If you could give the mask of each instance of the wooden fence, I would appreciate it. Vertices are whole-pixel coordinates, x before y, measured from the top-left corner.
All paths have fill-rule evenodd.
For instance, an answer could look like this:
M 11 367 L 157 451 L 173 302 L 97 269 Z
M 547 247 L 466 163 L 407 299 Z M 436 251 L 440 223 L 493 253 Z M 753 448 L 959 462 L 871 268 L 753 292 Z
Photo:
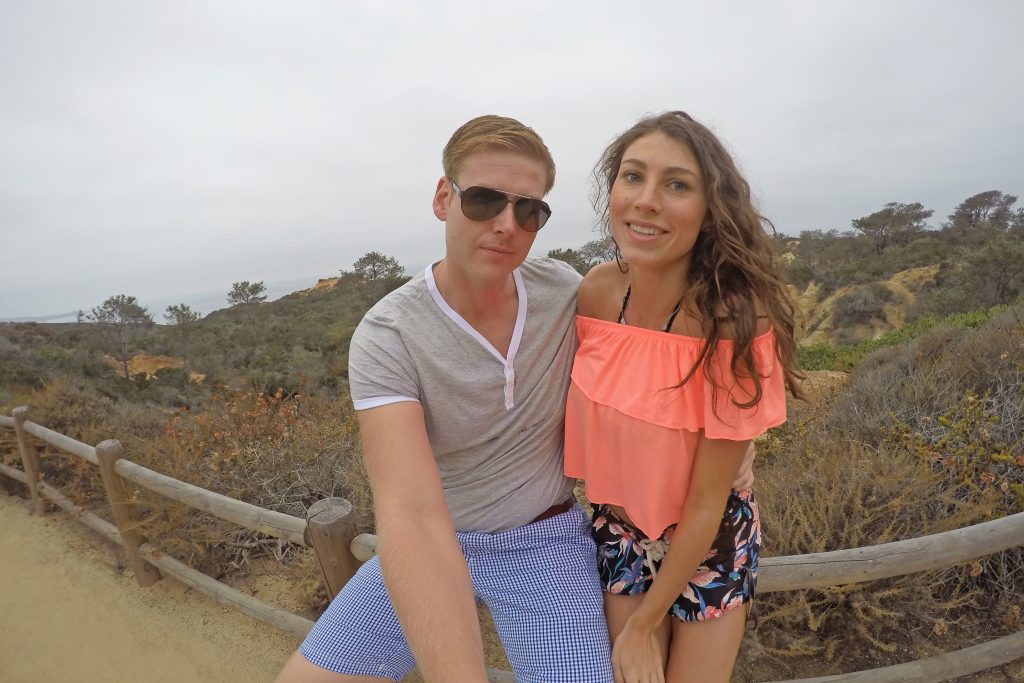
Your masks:
M 312 505 L 304 519 L 254 506 L 163 475 L 126 459 L 120 442 L 107 440 L 92 447 L 27 420 L 28 407 L 18 407 L 9 417 L 0 415 L 0 427 L 14 428 L 23 470 L 0 463 L 0 473 L 27 485 L 36 512 L 44 514 L 47 499 L 114 543 L 122 544 L 139 585 L 148 587 L 167 574 L 200 592 L 302 639 L 313 625 L 311 621 L 238 591 L 160 552 L 140 535 L 131 500 L 134 487 L 141 487 L 237 525 L 313 549 L 332 597 L 360 566 L 376 553 L 376 537 L 370 534 L 356 535 L 351 504 L 342 498 L 327 498 Z M 891 577 L 958 564 L 1024 544 L 1024 512 L 954 531 L 880 545 L 823 553 L 764 558 L 759 565 L 758 592 L 784 591 L 847 584 Z M 805 679 L 800 683 L 821 683 L 839 681 L 882 683 L 895 682 L 936 683 L 1004 664 L 1024 656 L 1024 631 L 940 656 L 867 671 Z M 99 467 L 114 524 L 85 509 L 40 479 L 38 453 L 29 435 Z M 488 678 L 494 683 L 514 682 L 511 672 L 491 669 Z

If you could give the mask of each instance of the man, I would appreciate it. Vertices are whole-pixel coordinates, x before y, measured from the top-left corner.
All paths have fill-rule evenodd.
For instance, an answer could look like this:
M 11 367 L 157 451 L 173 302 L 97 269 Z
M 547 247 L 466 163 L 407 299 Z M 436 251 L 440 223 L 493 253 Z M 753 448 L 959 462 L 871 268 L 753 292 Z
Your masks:
M 456 130 L 443 152 L 444 176 L 437 182 L 432 211 L 445 225 L 445 256 L 369 310 L 354 334 L 350 352 L 350 383 L 376 508 L 379 551 L 340 592 L 279 676 L 279 683 L 399 680 L 417 664 L 427 682 L 486 682 L 483 651 L 474 603 L 487 603 L 518 682 L 612 682 L 609 643 L 588 520 L 571 496 L 574 482 L 563 475 L 562 448 L 565 399 L 575 345 L 574 314 L 579 275 L 559 260 L 526 258 L 536 234 L 551 214 L 543 198 L 554 184 L 555 166 L 546 146 L 533 130 L 510 118 L 483 115 Z
M 561 451 L 565 397 L 575 344 L 573 320 L 579 275 L 563 263 L 547 259 L 525 261 L 536 234 L 551 213 L 542 199 L 553 186 L 555 170 L 549 151 L 535 131 L 512 119 L 483 115 L 457 129 L 443 152 L 444 176 L 437 182 L 432 211 L 445 225 L 445 257 L 373 306 L 356 330 L 350 352 L 350 382 L 375 502 L 379 549 L 335 599 L 280 675 L 279 681 L 366 681 L 402 678 L 416 663 L 427 681 L 486 681 L 484 658 L 475 607 L 476 599 L 487 603 L 518 681 L 611 681 L 609 644 L 588 521 L 572 497 L 573 481 L 563 476 Z

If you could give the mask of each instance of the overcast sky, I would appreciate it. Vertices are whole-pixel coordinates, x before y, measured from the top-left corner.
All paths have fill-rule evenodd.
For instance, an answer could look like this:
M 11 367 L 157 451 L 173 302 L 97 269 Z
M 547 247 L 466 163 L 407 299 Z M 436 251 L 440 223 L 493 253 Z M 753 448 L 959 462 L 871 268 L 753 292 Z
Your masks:
M 411 271 L 442 255 L 442 227 L 429 205 L 441 169 L 440 150 L 454 129 L 470 117 L 492 112 L 517 117 L 543 135 L 559 166 L 550 200 L 555 215 L 538 237 L 533 253 L 581 245 L 595 237 L 589 195 L 591 169 L 606 142 L 645 113 L 682 108 L 717 131 L 743 167 L 765 214 L 787 235 L 810 229 L 841 229 L 890 201 L 919 202 L 934 210 L 934 227 L 965 197 L 992 188 L 1024 197 L 1024 2 L 1008 1 L 692 2 L 398 2 L 338 0 L 320 2 L 89 0 L 0 0 L 0 317 L 41 316 L 95 306 L 114 294 L 136 295 L 160 320 L 167 303 L 188 302 L 205 314 L 223 306 L 232 282 L 263 280 L 275 296 L 334 275 L 371 249 L 394 256 Z

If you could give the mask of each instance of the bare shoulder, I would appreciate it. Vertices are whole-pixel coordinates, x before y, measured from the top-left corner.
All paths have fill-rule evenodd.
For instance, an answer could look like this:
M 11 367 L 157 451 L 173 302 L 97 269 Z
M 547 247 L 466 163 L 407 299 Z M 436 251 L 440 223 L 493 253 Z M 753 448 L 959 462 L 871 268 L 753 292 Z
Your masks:
M 621 272 L 615 262 L 606 262 L 593 267 L 584 277 L 580 285 L 577 306 L 577 313 L 582 316 L 608 320 L 612 320 L 616 318 L 621 300 L 628 282 L 626 275 Z

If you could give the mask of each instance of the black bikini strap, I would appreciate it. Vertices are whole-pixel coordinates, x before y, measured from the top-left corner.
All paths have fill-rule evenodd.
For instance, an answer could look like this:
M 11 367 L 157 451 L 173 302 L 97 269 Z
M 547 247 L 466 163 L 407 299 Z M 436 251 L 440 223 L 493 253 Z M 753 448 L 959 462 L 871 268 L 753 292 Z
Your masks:
M 623 298 L 619 316 L 617 322 L 620 324 L 626 324 L 624 316 L 625 311 L 631 292 L 631 284 L 627 289 Z M 681 309 L 683 298 L 681 298 L 675 307 L 662 331 L 665 332 L 669 332 L 676 317 Z
M 632 285 L 628 286 L 622 301 L 622 304 L 617 322 L 620 324 L 625 324 L 624 314 L 631 292 L 631 286 Z
M 675 319 L 681 308 L 681 305 L 683 301 L 681 298 L 674 309 L 669 318 L 663 330 L 665 332 L 669 332 Z

